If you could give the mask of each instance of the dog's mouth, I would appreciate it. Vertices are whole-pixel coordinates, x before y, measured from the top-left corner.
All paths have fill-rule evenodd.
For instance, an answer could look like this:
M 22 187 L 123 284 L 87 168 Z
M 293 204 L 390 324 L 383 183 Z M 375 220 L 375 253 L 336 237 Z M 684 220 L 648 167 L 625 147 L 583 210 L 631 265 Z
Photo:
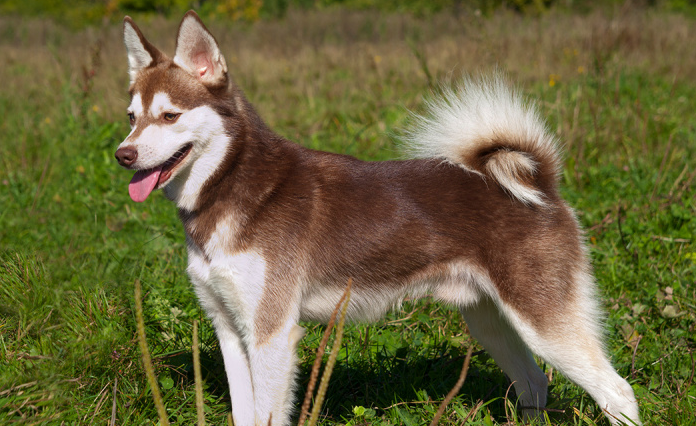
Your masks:
M 172 173 L 177 166 L 182 163 L 189 153 L 193 145 L 190 143 L 184 146 L 180 149 L 161 166 L 162 170 L 157 183 L 157 187 L 160 187 L 171 177 Z
M 160 165 L 151 169 L 137 171 L 133 177 L 129 185 L 129 193 L 133 201 L 137 202 L 141 202 L 145 201 L 151 192 L 155 189 L 163 187 L 170 178 L 175 170 L 184 160 L 191 151 L 193 144 L 189 143 L 184 146 L 176 152 L 170 158 Z

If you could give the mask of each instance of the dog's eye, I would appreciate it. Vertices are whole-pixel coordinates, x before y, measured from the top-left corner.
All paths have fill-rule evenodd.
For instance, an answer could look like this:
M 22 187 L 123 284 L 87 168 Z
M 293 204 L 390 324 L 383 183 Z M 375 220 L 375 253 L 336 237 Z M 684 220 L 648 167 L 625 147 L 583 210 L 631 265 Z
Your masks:
M 178 113 L 164 113 L 163 116 L 164 120 L 167 121 L 171 122 L 176 121 L 176 119 L 181 115 Z
M 135 123 L 135 114 L 131 112 L 132 113 L 128 113 L 128 117 L 131 125 L 134 125 Z

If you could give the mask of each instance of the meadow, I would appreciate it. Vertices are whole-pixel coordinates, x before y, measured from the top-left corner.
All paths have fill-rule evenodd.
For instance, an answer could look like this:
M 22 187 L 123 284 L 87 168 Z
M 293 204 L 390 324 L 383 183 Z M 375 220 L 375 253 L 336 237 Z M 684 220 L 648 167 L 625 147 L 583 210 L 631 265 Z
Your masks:
M 290 11 L 286 17 L 253 23 L 207 22 L 221 45 L 232 76 L 273 130 L 305 146 L 353 155 L 369 161 L 401 157 L 398 136 L 429 95 L 464 75 L 503 70 L 537 106 L 564 146 L 563 193 L 584 227 L 606 315 L 607 350 L 620 374 L 635 387 L 645 425 L 696 425 L 696 241 L 696 54 L 696 19 L 657 8 L 633 7 L 629 6 L 574 13 L 553 10 L 533 16 L 501 10 L 490 15 L 466 12 L 433 14 L 421 19 L 405 14 L 346 10 Z M 199 307 L 187 279 L 184 234 L 173 205 L 158 192 L 141 204 L 132 203 L 126 190 L 132 174 L 118 167 L 112 153 L 127 133 L 128 75 L 120 22 L 70 30 L 47 19 L 0 18 L 0 424 L 51 425 L 156 425 L 157 416 L 142 366 L 136 336 L 134 281 L 142 282 L 146 333 L 170 422 L 191 425 L 196 419 L 191 342 L 193 321 L 199 319 L 206 421 L 215 425 L 226 424 L 229 405 L 224 369 L 212 328 Z M 441 425 L 520 425 L 508 379 L 472 338 L 457 312 L 427 299 L 407 302 L 377 325 L 347 325 L 320 421 L 321 425 L 428 425 L 443 398 L 454 385 L 469 347 L 475 347 L 466 382 L 441 419 Z M 549 411 L 543 425 L 608 425 L 591 398 L 543 362 L 550 379 Z M 151 16 L 135 19 L 152 42 L 172 54 L 178 20 Z M 297 400 L 301 400 L 324 326 L 304 323 L 309 331 L 299 348 L 301 367 Z

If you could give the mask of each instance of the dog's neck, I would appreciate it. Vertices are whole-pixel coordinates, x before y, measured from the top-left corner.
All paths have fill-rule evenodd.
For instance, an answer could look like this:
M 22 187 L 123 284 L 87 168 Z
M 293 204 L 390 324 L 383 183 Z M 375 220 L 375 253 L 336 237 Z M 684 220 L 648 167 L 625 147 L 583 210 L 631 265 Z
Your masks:
M 210 121 L 214 131 L 203 153 L 171 183 L 165 189 L 165 195 L 176 204 L 186 232 L 192 242 L 203 249 L 223 221 L 230 230 L 230 238 L 239 239 L 246 224 L 260 212 L 268 199 L 282 182 L 287 172 L 292 166 L 295 145 L 270 131 L 247 101 L 242 97 L 235 96 L 235 102 L 228 102 L 230 109 L 211 113 L 219 122 Z

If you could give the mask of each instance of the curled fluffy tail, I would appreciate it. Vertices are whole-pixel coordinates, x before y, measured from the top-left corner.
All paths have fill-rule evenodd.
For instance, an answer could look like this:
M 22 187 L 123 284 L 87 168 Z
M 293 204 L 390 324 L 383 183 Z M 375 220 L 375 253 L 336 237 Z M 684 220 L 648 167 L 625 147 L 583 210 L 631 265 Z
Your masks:
M 465 79 L 454 89 L 443 89 L 443 95 L 427 102 L 425 115 L 416 116 L 414 125 L 405 138 L 408 153 L 421 158 L 442 158 L 471 171 L 493 179 L 513 197 L 528 205 L 545 206 L 545 199 L 556 194 L 560 164 L 556 140 L 550 133 L 533 105 L 526 103 L 520 94 L 510 87 L 502 76 L 497 74 L 489 78 Z

